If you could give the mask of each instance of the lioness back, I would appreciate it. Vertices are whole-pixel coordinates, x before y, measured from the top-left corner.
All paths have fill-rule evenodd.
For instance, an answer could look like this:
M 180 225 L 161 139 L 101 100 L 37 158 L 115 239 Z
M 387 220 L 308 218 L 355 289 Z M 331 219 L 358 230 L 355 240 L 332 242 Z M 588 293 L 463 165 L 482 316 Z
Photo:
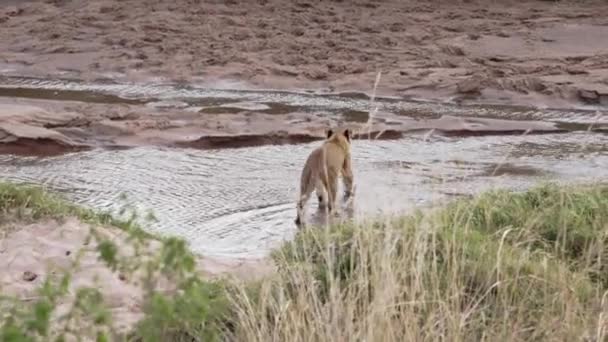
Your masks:
M 298 214 L 295 221 L 298 226 L 301 222 L 302 211 L 312 192 L 316 190 L 319 200 L 319 204 L 322 205 L 325 195 L 327 195 L 327 202 L 330 213 L 335 207 L 335 203 L 337 195 L 337 181 L 340 174 L 342 174 L 348 195 L 352 194 L 353 177 L 351 167 L 350 142 L 351 144 L 350 129 L 341 129 L 334 132 L 330 129 L 327 133 L 327 138 L 322 145 L 314 149 L 308 157 L 301 174 L 300 187 L 300 195 L 297 206 Z

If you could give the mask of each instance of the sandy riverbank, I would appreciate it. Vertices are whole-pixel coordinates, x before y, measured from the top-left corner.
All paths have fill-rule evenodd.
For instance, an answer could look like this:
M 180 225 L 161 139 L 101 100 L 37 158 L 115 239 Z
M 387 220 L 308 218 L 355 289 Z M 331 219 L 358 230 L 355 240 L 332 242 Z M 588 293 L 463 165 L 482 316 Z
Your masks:
M 367 1 L 236 1 L 184 0 L 145 2 L 134 0 L 47 0 L 17 4 L 13 1 L 0 1 L 0 70 L 5 74 L 87 79 L 110 78 L 122 80 L 148 82 L 162 79 L 236 88 L 241 87 L 370 92 L 378 72 L 383 72 L 378 93 L 388 95 L 412 96 L 430 99 L 461 98 L 479 101 L 544 105 L 561 107 L 586 103 L 608 103 L 608 14 L 608 4 L 601 0 L 580 2 L 564 1 L 418 1 L 405 0 Z
M 482 118 L 448 115 L 426 118 L 416 118 L 383 112 L 368 122 L 346 121 L 339 116 L 324 112 L 315 114 L 295 111 L 280 115 L 269 113 L 234 109 L 235 113 L 205 113 L 175 108 L 155 108 L 144 105 L 85 103 L 74 101 L 64 101 L 0 98 L 0 152 L 22 155 L 54 155 L 91 148 L 125 148 L 148 145 L 208 149 L 304 143 L 323 139 L 327 128 L 338 125 L 351 128 L 355 139 L 398 139 L 408 134 L 433 132 L 446 135 L 490 135 L 563 132 L 564 128 L 553 122 L 526 120 L 505 120 L 494 118 Z M 592 129 L 605 129 L 604 125 L 597 125 Z

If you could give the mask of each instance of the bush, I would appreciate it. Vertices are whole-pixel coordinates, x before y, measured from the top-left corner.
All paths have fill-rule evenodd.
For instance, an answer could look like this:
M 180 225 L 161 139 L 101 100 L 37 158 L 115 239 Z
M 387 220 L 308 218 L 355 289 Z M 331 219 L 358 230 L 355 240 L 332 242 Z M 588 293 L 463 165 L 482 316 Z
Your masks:
M 203 281 L 196 270 L 195 256 L 189 251 L 186 242 L 180 239 L 154 237 L 144 232 L 135 222 L 137 215 L 132 213 L 129 220 L 119 220 L 107 213 L 99 213 L 73 205 L 58 196 L 52 195 L 37 187 L 0 183 L 0 217 L 4 224 L 0 228 L 8 228 L 7 223 L 16 219 L 30 221 L 48 218 L 61 219 L 71 216 L 93 225 L 87 240 L 95 242 L 100 259 L 117 274 L 121 272 L 131 275 L 133 283 L 139 281 L 144 293 L 143 306 L 143 317 L 132 333 L 126 336 L 116 330 L 102 293 L 98 289 L 90 287 L 79 287 L 67 314 L 57 317 L 58 302 L 67 295 L 71 280 L 71 274 L 69 270 L 58 276 L 45 279 L 34 302 L 24 302 L 16 298 L 0 296 L 0 341 L 42 341 L 53 340 L 62 341 L 69 337 L 85 338 L 95 338 L 99 341 L 118 340 L 152 341 L 197 340 L 212 341 L 221 339 L 230 319 L 231 311 L 225 294 L 223 281 Z M 135 254 L 123 253 L 118 246 L 97 231 L 100 225 L 118 227 L 127 233 L 127 239 Z M 157 291 L 159 282 L 171 283 L 175 289 L 168 293 Z M 147 249 L 149 240 L 160 242 L 160 248 L 153 250 Z M 78 264 L 78 256 L 73 265 Z
M 478 232 L 485 237 L 496 238 L 503 232 L 508 243 L 523 248 L 546 253 L 569 264 L 572 270 L 584 270 L 594 279 L 602 282 L 604 287 L 608 286 L 608 269 L 606 265 L 608 234 L 608 186 L 562 187 L 552 184 L 537 187 L 522 193 L 512 193 L 503 190 L 485 193 L 474 199 L 455 202 L 441 213 L 441 226 L 445 229 L 454 229 L 462 227 Z

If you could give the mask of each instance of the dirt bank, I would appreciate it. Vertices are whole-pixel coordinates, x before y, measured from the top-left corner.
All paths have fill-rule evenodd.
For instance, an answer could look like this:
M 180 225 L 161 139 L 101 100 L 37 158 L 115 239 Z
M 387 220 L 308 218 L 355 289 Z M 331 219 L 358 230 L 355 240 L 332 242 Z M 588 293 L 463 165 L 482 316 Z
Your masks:
M 352 128 L 354 139 L 398 139 L 407 134 L 427 134 L 430 130 L 434 134 L 463 135 L 492 135 L 532 133 L 552 133 L 564 131 L 556 123 L 527 120 L 506 120 L 445 115 L 435 118 L 416 118 L 388 113 L 379 113 L 369 122 L 345 121 L 338 116 L 322 112 L 317 113 L 295 112 L 278 115 L 255 111 L 237 110 L 233 113 L 202 113 L 180 108 L 152 108 L 144 105 L 90 104 L 73 101 L 60 101 L 0 98 L 0 153 L 9 153 L 21 155 L 54 155 L 91 148 L 124 148 L 147 145 L 173 146 L 202 149 L 235 148 L 247 146 L 275 145 L 304 143 L 323 139 L 327 128 L 339 125 Z M 596 125 L 593 129 L 602 129 L 606 125 Z
M 69 218 L 64 220 L 42 220 L 36 223 L 18 222 L 0 225 L 1 237 L 0 242 L 0 286 L 5 296 L 13 296 L 26 302 L 35 301 L 39 296 L 38 290 L 46 280 L 59 280 L 65 270 L 70 272 L 71 276 L 68 294 L 61 299 L 54 313 L 54 320 L 65 314 L 71 309 L 79 289 L 86 287 L 96 288 L 102 293 L 108 308 L 119 331 L 129 331 L 143 316 L 144 285 L 142 286 L 144 272 L 131 273 L 127 271 L 114 270 L 99 257 L 99 244 L 103 241 L 110 241 L 118 247 L 117 258 L 133 258 L 134 252 L 133 246 L 128 234 L 115 227 L 95 227 L 96 237 L 91 240 L 91 226 L 75 218 Z M 242 280 L 250 280 L 273 271 L 271 263 L 264 260 L 245 260 L 230 259 L 222 260 L 199 257 L 197 261 L 200 273 L 206 278 L 229 275 L 235 276 Z M 145 249 L 138 251 L 139 259 L 146 260 L 144 256 L 152 256 L 159 252 L 161 242 L 151 239 Z M 157 286 L 157 291 L 170 293 L 175 290 L 170 282 L 160 277 Z
M 381 94 L 441 99 L 452 99 L 562 106 L 582 104 L 608 104 L 608 15 L 608 3 L 602 0 L 578 1 L 501 0 L 439 1 L 390 0 L 378 1 L 288 1 L 270 0 L 248 1 L 181 0 L 147 2 L 136 0 L 47 0 L 21 3 L 0 1 L 0 70 L 4 74 L 72 77 L 82 79 L 112 78 L 134 81 L 156 81 L 164 79 L 201 83 L 216 87 L 249 87 L 370 92 L 378 72 L 382 72 L 379 90 Z

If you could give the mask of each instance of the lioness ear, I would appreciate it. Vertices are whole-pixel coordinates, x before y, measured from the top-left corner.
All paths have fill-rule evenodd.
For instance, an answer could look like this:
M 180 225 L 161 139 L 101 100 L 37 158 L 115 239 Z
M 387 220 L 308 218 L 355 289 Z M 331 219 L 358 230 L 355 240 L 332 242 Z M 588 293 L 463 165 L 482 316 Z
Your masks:
M 326 133 L 326 138 L 328 139 L 333 135 L 333 131 L 332 129 L 328 129 Z
M 344 134 L 346 138 L 350 143 L 351 140 L 351 133 L 349 129 L 345 129 L 344 132 Z

